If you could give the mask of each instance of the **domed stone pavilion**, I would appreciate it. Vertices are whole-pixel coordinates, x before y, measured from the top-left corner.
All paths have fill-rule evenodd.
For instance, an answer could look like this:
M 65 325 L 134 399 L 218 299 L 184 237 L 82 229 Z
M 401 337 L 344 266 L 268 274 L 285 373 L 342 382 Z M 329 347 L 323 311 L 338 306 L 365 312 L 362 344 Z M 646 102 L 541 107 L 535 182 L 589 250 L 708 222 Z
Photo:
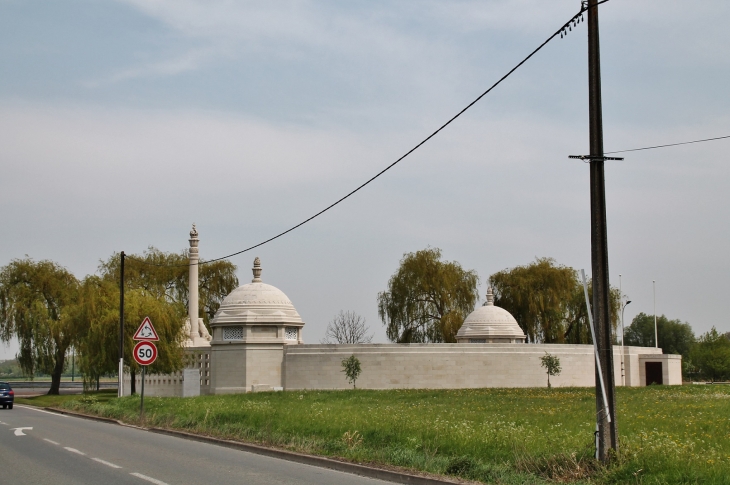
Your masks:
M 494 305 L 494 295 L 491 287 L 489 287 L 486 296 L 487 300 L 486 304 L 468 315 L 457 334 L 457 343 L 525 343 L 526 336 L 515 319 L 507 310 Z
M 262 269 L 258 256 L 254 262 L 252 282 L 241 286 L 232 291 L 223 301 L 215 316 L 210 323 L 212 330 L 211 353 L 211 392 L 215 394 L 236 393 L 278 388 L 282 386 L 284 347 L 303 343 L 301 335 L 304 322 L 287 296 L 278 288 L 262 282 L 261 275 Z
M 276 342 L 288 344 L 301 343 L 301 329 L 304 323 L 289 299 L 281 290 L 271 285 L 263 283 L 261 277 L 262 270 L 260 260 L 257 256 L 252 269 L 254 277 L 251 283 L 243 285 L 235 289 L 225 298 L 211 323 L 214 341 L 223 342 Z

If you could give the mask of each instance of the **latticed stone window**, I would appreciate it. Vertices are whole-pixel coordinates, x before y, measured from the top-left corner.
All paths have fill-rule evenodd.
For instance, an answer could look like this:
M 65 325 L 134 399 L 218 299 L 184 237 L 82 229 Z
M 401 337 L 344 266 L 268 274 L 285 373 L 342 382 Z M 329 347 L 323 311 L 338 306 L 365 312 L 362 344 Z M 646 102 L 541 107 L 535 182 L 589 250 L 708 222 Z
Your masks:
M 295 327 L 286 327 L 285 330 L 285 339 L 288 340 L 297 340 L 298 338 L 298 329 Z
M 223 328 L 223 340 L 243 340 L 243 326 L 228 326 Z

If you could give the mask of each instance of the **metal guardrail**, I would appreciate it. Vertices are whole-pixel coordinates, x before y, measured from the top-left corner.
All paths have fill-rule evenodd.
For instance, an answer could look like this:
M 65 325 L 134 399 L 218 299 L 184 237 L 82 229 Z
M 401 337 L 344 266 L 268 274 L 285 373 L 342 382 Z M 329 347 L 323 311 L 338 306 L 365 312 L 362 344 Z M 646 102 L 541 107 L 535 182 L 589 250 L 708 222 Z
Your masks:
M 2 381 L 8 383 L 14 389 L 41 389 L 50 388 L 52 382 L 48 381 Z M 60 389 L 83 389 L 83 381 L 67 382 L 62 381 L 60 384 Z M 100 382 L 99 385 L 100 389 L 117 389 L 117 382 Z

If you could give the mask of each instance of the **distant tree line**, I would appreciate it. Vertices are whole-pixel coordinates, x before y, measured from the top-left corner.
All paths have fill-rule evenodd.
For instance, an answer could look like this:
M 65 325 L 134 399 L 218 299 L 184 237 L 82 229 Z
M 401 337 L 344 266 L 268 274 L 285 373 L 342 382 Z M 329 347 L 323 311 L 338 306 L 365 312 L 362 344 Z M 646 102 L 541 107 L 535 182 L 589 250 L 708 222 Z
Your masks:
M 16 359 L 10 359 L 8 360 L 0 361 L 0 380 L 5 379 L 11 379 L 28 378 L 28 376 L 24 373 Z M 73 360 L 72 355 L 67 355 L 64 370 L 61 377 L 71 377 L 74 375 L 80 378 L 80 373 L 72 365 L 71 361 Z M 34 377 L 50 377 L 50 375 L 37 372 Z M 75 371 L 75 375 L 71 373 Z
M 658 347 L 662 349 L 664 354 L 678 354 L 683 356 L 683 376 L 687 379 L 694 379 L 714 381 L 723 381 L 730 380 L 730 332 L 723 334 L 719 333 L 715 327 L 697 338 L 694 333 L 689 323 L 668 319 L 665 315 L 657 316 L 656 323 L 658 339 Z M 632 321 L 631 325 L 626 328 L 625 339 L 625 344 L 630 345 L 651 347 L 655 346 L 654 316 L 640 313 Z
M 78 279 L 64 267 L 52 261 L 35 261 L 28 257 L 14 260 L 0 269 L 0 340 L 7 342 L 16 337 L 20 345 L 17 361 L 23 373 L 31 378 L 39 373 L 51 375 L 50 394 L 58 394 L 61 376 L 65 369 L 70 348 L 75 348 L 77 367 L 86 387 L 97 382 L 100 376 L 117 374 L 119 331 L 119 253 L 100 263 L 97 274 Z M 132 358 L 133 334 L 145 316 L 150 317 L 160 337 L 158 358 L 148 371 L 155 373 L 169 373 L 180 369 L 183 365 L 181 345 L 188 298 L 188 256 L 186 251 L 179 253 L 164 253 L 151 247 L 141 255 L 129 255 L 125 267 L 125 363 L 133 376 L 140 370 Z M 234 265 L 224 260 L 199 266 L 201 316 L 207 325 L 225 296 L 238 285 Z
M 0 362 L 0 379 L 5 378 L 13 378 L 22 377 L 23 373 L 16 359 L 6 360 Z

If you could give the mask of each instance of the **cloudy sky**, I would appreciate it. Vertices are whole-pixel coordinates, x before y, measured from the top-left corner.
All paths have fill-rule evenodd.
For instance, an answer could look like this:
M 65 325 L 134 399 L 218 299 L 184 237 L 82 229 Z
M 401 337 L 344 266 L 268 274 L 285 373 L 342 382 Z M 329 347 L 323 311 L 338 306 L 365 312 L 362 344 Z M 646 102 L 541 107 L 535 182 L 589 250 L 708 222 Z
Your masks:
M 166 0 L 32 2 L 0 0 L 0 220 L 3 230 L 0 265 L 24 256 L 58 261 L 80 277 L 95 272 L 99 260 L 119 250 L 137 254 L 151 245 L 167 252 L 184 249 L 192 221 L 198 224 L 203 258 L 219 257 L 260 242 L 314 214 L 392 162 L 481 93 L 572 16 L 580 8 L 578 0 L 378 1 L 288 1 L 270 2 Z M 404 253 L 432 246 L 480 275 L 484 294 L 490 273 L 547 256 L 574 268 L 590 268 L 588 166 L 566 156 L 588 152 L 586 27 L 583 23 L 564 39 L 558 38 L 466 114 L 383 177 L 335 209 L 281 239 L 233 259 L 242 283 L 248 282 L 254 256 L 262 257 L 263 280 L 284 290 L 305 320 L 305 342 L 319 342 L 328 321 L 341 309 L 363 314 L 379 342 L 386 340 L 375 302 Z M 730 331 L 725 304 L 730 293 L 729 140 L 627 154 L 624 162 L 611 162 L 606 169 L 611 282 L 628 293 L 627 322 L 638 312 L 652 313 L 652 279 L 657 281 L 657 312 L 690 322 L 698 334 L 712 327 Z M 613 0 L 600 6 L 605 147 L 614 150 L 729 135 L 730 3 L 722 0 Z M 0 344 L 0 358 L 12 357 L 16 349 Z

